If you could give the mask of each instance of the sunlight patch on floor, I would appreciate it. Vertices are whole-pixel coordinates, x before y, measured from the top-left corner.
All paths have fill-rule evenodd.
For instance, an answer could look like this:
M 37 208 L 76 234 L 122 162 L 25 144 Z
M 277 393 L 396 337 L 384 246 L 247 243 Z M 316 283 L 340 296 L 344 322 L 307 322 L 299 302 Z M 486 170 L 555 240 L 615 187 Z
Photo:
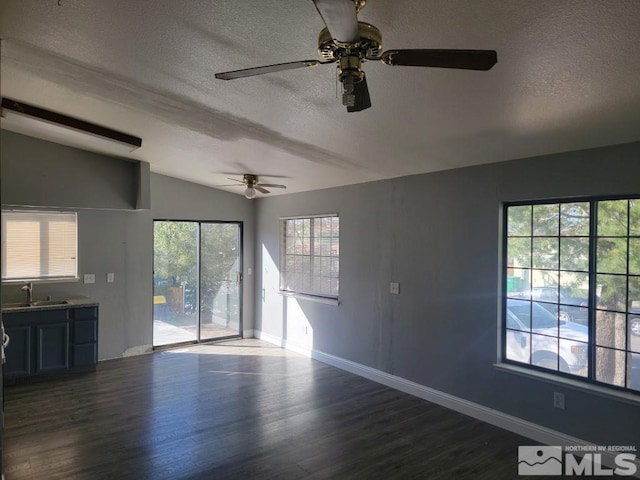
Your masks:
M 206 344 L 202 344 L 166 350 L 161 354 L 181 354 L 218 355 L 252 356 L 273 357 L 293 357 L 306 358 L 296 353 L 258 339 L 240 339 Z

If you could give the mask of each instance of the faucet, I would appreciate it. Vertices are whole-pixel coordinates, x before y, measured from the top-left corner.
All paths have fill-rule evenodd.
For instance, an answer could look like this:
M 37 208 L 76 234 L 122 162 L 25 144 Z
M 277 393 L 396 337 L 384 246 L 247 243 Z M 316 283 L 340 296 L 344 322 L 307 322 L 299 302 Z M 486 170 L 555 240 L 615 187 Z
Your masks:
M 26 292 L 27 297 L 27 301 L 28 303 L 32 303 L 33 299 L 33 285 L 30 281 L 23 286 L 22 285 L 21 290 Z

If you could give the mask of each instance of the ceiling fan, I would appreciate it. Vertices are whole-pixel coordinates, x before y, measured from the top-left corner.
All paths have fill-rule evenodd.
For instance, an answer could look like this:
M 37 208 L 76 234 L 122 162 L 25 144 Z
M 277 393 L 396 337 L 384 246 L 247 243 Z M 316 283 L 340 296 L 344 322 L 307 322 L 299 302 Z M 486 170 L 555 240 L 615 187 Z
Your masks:
M 260 183 L 257 175 L 249 174 L 243 174 L 243 181 L 232 178 L 228 179 L 238 183 L 237 184 L 223 185 L 217 185 L 217 187 L 225 187 L 246 186 L 246 189 L 244 193 L 245 197 L 252 200 L 256 195 L 256 191 L 266 194 L 272 193 L 264 187 L 286 189 L 286 185 L 275 184 Z
M 343 84 L 343 95 L 342 102 L 350 113 L 360 111 L 370 108 L 371 104 L 365 73 L 361 68 L 364 61 L 381 61 L 387 65 L 398 66 L 435 67 L 487 71 L 497 63 L 497 52 L 493 50 L 415 49 L 389 50 L 382 53 L 382 35 L 378 28 L 368 23 L 358 21 L 357 14 L 365 5 L 366 0 L 313 0 L 317 10 L 326 26 L 320 33 L 318 43 L 318 51 L 323 60 L 306 60 L 276 64 L 214 74 L 217 79 L 229 80 L 281 71 L 327 64 L 338 63 L 338 80 Z

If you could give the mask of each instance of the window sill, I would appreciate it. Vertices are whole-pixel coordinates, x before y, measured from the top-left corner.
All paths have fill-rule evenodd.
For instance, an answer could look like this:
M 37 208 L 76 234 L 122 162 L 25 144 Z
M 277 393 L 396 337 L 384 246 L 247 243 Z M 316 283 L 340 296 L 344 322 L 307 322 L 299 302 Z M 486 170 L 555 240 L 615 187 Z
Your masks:
M 291 297 L 302 300 L 306 300 L 314 302 L 337 306 L 341 305 L 339 299 L 335 298 L 324 297 L 305 294 L 293 292 L 282 291 L 277 292 L 282 296 L 287 297 Z
M 14 280 L 10 279 L 10 280 L 3 279 L 1 283 L 4 285 L 23 285 L 27 283 L 39 284 L 58 283 L 76 283 L 80 281 L 80 277 L 61 277 L 57 278 L 53 278 L 47 279 L 42 278 L 28 279 Z
M 499 371 L 541 381 L 562 387 L 567 388 L 581 392 L 595 395 L 606 398 L 610 400 L 616 400 L 636 406 L 640 406 L 640 395 L 625 392 L 607 388 L 599 385 L 591 384 L 567 378 L 561 377 L 548 373 L 531 370 L 525 367 L 504 363 L 495 363 L 494 368 Z

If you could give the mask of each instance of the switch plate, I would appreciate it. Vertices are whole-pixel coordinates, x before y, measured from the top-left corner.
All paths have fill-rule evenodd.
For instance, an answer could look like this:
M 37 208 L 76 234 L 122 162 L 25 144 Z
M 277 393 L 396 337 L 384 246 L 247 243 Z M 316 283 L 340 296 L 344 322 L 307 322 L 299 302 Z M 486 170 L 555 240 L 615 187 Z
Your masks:
M 248 275 L 252 275 L 252 268 L 250 267 L 248 267 L 247 272 Z
M 95 282 L 95 274 L 84 274 L 84 276 L 83 280 L 85 284 L 94 284 Z
M 400 292 L 400 288 L 399 283 L 395 282 L 391 282 L 390 285 L 390 293 L 393 294 L 399 294 Z
M 114 273 L 107 273 L 106 279 L 107 283 L 113 283 L 114 281 Z
M 554 392 L 553 403 L 554 408 L 557 408 L 563 410 L 565 409 L 565 398 L 564 394 L 558 392 Z

